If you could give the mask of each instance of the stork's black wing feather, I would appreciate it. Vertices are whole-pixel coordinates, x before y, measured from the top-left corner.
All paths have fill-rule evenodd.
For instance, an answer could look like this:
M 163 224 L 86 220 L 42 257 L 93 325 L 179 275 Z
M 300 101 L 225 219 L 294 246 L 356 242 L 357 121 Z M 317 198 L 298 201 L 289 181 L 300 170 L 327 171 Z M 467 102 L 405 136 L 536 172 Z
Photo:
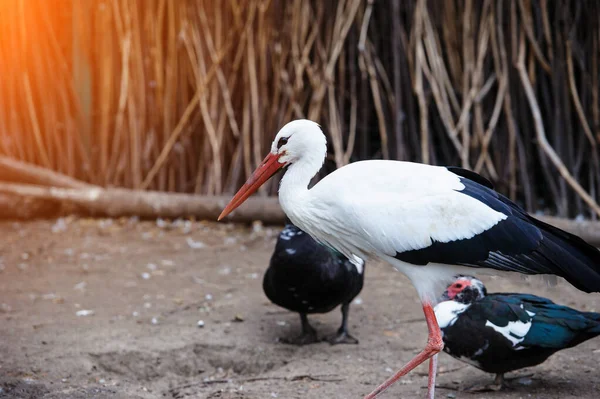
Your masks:
M 554 274 L 564 278 L 576 287 L 587 292 L 600 292 L 600 251 L 576 236 L 533 218 L 517 205 L 492 189 L 491 183 L 473 172 L 463 170 L 449 169 L 459 176 L 465 188 L 460 193 L 474 198 L 508 217 L 489 229 L 471 238 L 442 243 L 434 241 L 429 247 L 397 253 L 395 257 L 400 260 L 417 265 L 432 263 L 451 264 L 518 272 L 528 274 Z

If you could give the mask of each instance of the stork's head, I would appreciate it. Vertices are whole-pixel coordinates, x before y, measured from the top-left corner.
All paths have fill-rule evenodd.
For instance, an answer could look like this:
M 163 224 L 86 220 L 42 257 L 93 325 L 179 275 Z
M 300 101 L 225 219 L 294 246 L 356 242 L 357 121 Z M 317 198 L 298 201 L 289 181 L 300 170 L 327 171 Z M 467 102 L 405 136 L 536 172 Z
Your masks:
M 326 151 L 326 138 L 318 124 L 310 120 L 303 119 L 290 122 L 283 127 L 277 134 L 271 146 L 270 152 L 232 199 L 219 216 L 219 221 L 238 207 L 261 186 L 278 171 L 288 165 L 299 163 L 315 164 L 320 167 L 325 159 Z
M 487 294 L 487 290 L 482 282 L 474 277 L 461 275 L 456 277 L 454 281 L 448 287 L 442 296 L 442 300 L 451 300 L 462 303 L 468 304 L 484 298 Z

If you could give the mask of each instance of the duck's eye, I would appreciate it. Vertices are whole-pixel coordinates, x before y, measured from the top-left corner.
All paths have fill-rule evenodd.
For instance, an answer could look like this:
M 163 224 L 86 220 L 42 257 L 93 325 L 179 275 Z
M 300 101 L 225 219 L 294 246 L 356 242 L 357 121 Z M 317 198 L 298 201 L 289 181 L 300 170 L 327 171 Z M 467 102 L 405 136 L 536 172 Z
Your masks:
M 287 137 L 284 137 L 280 138 L 277 144 L 277 148 L 279 149 L 288 142 L 288 138 Z

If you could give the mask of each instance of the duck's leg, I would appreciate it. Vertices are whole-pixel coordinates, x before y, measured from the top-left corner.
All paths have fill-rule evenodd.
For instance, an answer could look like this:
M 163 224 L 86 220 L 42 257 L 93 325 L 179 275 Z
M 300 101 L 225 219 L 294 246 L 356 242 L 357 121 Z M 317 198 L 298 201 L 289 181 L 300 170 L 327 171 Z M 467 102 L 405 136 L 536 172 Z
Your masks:
M 504 386 L 505 382 L 503 373 L 497 373 L 494 382 L 494 386 L 498 388 L 495 390 L 501 390 Z
M 508 386 L 504 378 L 504 374 L 498 372 L 493 383 L 483 384 L 477 384 L 464 389 L 464 391 L 469 392 L 488 392 L 499 391 L 503 389 Z
M 336 334 L 326 339 L 331 345 L 339 344 L 358 344 L 359 341 L 348 333 L 347 323 L 348 319 L 349 307 L 349 303 L 345 303 L 341 305 L 342 319 L 342 323 Z
M 389 378 L 372 392 L 363 399 L 373 399 L 392 385 L 400 378 L 428 359 L 440 352 L 444 347 L 440 329 L 437 322 L 434 311 L 430 303 L 424 301 L 423 308 L 429 333 L 427 343 L 425 348 L 402 368 Z M 437 361 L 432 359 L 429 366 L 428 393 L 428 399 L 434 398 L 436 369 Z
M 290 344 L 299 345 L 303 345 L 318 342 L 316 330 L 311 326 L 305 313 L 300 313 L 302 331 L 301 335 L 294 338 L 284 338 L 280 339 L 281 342 Z

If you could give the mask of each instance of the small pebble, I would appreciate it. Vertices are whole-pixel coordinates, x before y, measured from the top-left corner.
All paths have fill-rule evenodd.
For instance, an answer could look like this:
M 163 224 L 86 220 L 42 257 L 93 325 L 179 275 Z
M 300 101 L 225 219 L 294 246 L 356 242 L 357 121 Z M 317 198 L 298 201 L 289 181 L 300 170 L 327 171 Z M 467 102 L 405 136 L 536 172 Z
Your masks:
M 456 398 L 456 394 L 454 393 L 448 393 L 447 396 L 447 398 L 452 399 Z
M 236 314 L 232 320 L 234 322 L 243 322 L 244 320 L 243 316 L 239 315 L 241 314 Z
M 5 303 L 2 303 L 0 306 L 0 313 L 8 313 L 12 311 L 12 310 L 11 306 Z
M 210 294 L 206 294 L 205 296 L 205 300 L 207 301 L 211 301 L 213 298 L 214 297 Z
M 252 228 L 254 233 L 258 233 L 263 231 L 263 224 L 261 221 L 257 220 L 252 223 Z
M 87 283 L 84 281 L 83 281 L 79 283 L 75 285 L 74 285 L 73 289 L 76 290 L 84 291 L 86 287 Z
M 146 279 L 150 279 L 151 275 L 149 273 L 145 272 L 141 274 L 141 276 L 142 278 L 148 280 Z
M 363 302 L 362 298 L 358 297 L 354 299 L 353 304 L 358 305 L 364 304 L 363 303 Z
M 518 378 L 516 382 L 521 385 L 528 386 L 532 384 L 533 382 L 531 378 L 525 377 L 520 377 L 522 378 Z
M 132 315 L 133 317 L 137 317 L 139 316 L 139 312 L 138 311 L 134 311 L 133 313 L 132 311 Z
M 158 319 L 155 317 L 151 319 L 151 324 L 156 325 L 158 324 Z
M 388 367 L 386 367 L 385 371 L 388 373 L 392 373 L 394 370 L 392 368 Z
M 285 321 L 278 321 L 275 323 L 279 326 L 286 326 L 287 324 L 287 322 Z
M 94 311 L 92 310 L 80 310 L 76 312 L 76 316 L 81 317 L 90 316 L 94 314 Z
M 144 308 L 148 309 L 152 307 L 152 304 L 148 302 L 147 302 L 145 303 L 144 304 Z
M 148 269 L 153 271 L 157 269 L 157 265 L 153 263 L 148 263 L 146 266 Z
M 98 224 L 101 229 L 105 229 L 113 225 L 113 220 L 111 219 L 101 219 Z
M 207 246 L 206 245 L 201 241 L 196 241 L 191 238 L 192 237 L 187 237 L 186 240 L 188 246 L 193 249 L 201 249 Z
M 64 218 L 58 218 L 51 228 L 52 233 L 56 233 L 61 232 L 66 230 L 67 226 L 66 222 Z
M 103 384 L 107 383 L 106 382 L 106 380 L 104 379 L 100 379 L 98 382 L 98 383 Z
M 197 327 L 202 328 L 205 326 L 205 322 L 203 320 L 199 320 L 197 323 Z

